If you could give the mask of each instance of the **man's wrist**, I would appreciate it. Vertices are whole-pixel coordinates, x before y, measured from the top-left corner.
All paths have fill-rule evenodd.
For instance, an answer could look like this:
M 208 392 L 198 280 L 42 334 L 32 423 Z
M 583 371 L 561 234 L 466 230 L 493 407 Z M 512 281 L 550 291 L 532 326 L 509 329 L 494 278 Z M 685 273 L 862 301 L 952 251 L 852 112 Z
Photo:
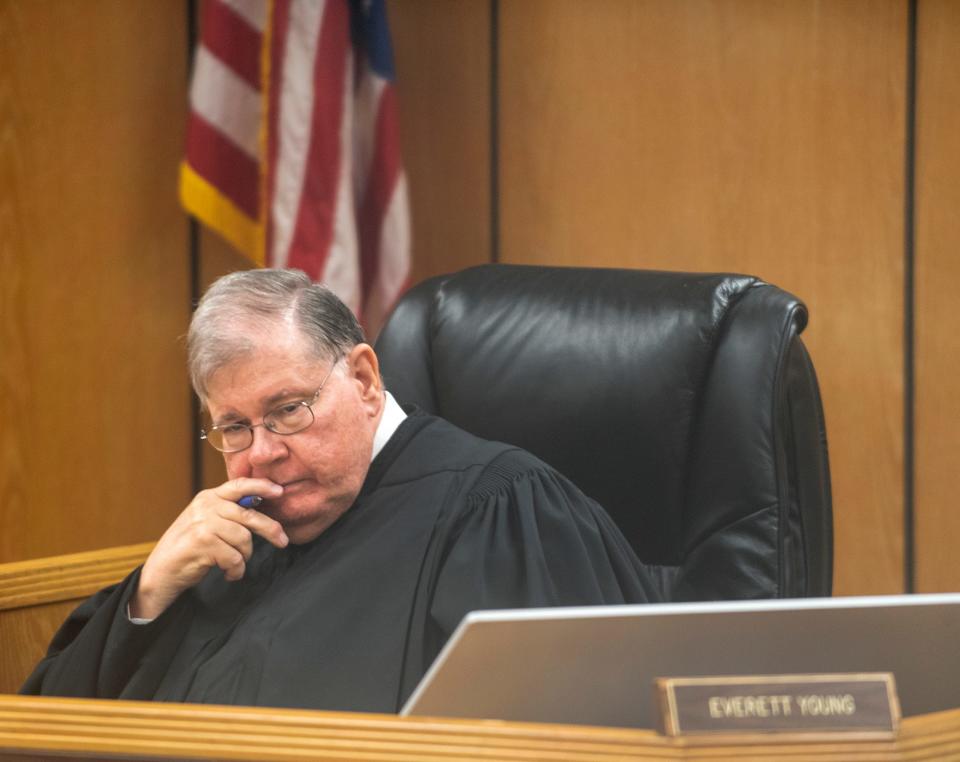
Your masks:
M 162 595 L 158 596 L 148 582 L 145 584 L 142 571 L 137 588 L 129 599 L 128 606 L 128 615 L 131 621 L 136 620 L 142 620 L 151 621 L 159 617 L 172 602 L 173 598 L 168 598 Z

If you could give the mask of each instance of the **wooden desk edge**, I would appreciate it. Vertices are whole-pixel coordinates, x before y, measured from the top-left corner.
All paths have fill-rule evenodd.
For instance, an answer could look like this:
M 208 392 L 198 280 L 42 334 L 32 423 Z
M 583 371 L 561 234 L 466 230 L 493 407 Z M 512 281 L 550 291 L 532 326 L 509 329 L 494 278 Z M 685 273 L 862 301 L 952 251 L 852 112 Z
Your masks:
M 392 715 L 359 713 L 0 695 L 0 758 L 13 754 L 25 758 L 47 755 L 122 755 L 140 758 L 243 759 L 278 760 L 332 758 L 360 758 L 392 760 L 471 758 L 478 759 L 551 759 L 556 760 L 637 759 L 685 759 L 722 753 L 736 758 L 800 755 L 806 758 L 845 759 L 871 758 L 906 759 L 960 758 L 960 709 L 904 719 L 899 737 L 892 741 L 802 741 L 778 742 L 776 737 L 739 743 L 734 738 L 710 748 L 686 745 L 682 739 L 669 739 L 649 730 L 439 718 L 403 718 Z

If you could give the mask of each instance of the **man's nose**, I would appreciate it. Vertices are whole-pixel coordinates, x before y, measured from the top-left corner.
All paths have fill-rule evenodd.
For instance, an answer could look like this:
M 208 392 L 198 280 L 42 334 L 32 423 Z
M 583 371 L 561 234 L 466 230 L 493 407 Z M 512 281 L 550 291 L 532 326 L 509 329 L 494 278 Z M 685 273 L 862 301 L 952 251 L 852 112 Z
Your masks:
M 275 433 L 263 426 L 253 428 L 253 442 L 250 446 L 248 455 L 249 461 L 253 466 L 263 466 L 279 460 L 287 454 L 287 449 L 284 436 Z

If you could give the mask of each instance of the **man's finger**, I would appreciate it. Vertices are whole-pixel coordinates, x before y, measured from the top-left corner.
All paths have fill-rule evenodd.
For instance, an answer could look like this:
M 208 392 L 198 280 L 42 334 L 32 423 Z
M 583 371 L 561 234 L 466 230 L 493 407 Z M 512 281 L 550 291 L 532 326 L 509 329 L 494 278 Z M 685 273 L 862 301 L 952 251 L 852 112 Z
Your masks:
M 218 546 L 213 553 L 213 558 L 216 564 L 224 573 L 225 578 L 230 581 L 240 580 L 243 576 L 245 571 L 245 561 L 243 555 L 236 549 L 224 543 Z
M 266 515 L 252 508 L 243 508 L 238 505 L 230 504 L 219 511 L 220 516 L 224 518 L 242 525 L 265 539 L 277 547 L 287 547 L 289 540 L 280 523 Z
M 218 516 L 211 524 L 211 528 L 215 535 L 223 542 L 237 550 L 243 555 L 245 561 L 249 561 L 252 555 L 253 549 L 252 532 L 241 523 Z
M 282 486 L 266 479 L 239 477 L 222 484 L 213 490 L 214 494 L 221 498 L 235 503 L 246 496 L 259 496 L 264 498 L 279 497 L 282 493 Z

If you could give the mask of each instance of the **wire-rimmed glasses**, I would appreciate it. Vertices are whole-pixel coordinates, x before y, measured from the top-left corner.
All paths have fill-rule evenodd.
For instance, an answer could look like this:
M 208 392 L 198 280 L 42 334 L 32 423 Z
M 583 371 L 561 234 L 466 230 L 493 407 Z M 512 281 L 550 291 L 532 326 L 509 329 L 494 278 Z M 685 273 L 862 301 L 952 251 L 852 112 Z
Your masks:
M 254 438 L 253 429 L 261 426 L 274 433 L 281 435 L 291 435 L 307 429 L 314 422 L 315 417 L 312 409 L 331 374 L 336 362 L 329 371 L 314 394 L 309 399 L 297 400 L 284 403 L 268 411 L 263 417 L 261 423 L 255 424 L 233 421 L 201 429 L 200 437 L 220 452 L 233 453 L 245 450 L 253 444 Z

